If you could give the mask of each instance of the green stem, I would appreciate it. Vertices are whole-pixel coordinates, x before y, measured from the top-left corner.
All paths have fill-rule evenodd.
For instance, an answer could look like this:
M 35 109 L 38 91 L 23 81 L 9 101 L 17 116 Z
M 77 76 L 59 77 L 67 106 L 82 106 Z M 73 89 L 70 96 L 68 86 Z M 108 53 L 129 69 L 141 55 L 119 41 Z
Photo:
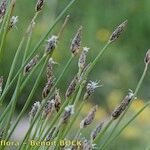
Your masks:
M 35 92 L 36 91 L 39 84 L 40 79 L 42 74 L 43 73 L 49 58 L 49 56 L 46 57 L 48 58 L 46 58 L 41 70 L 40 71 L 40 72 L 35 83 L 29 96 L 24 106 L 23 107 L 23 108 L 19 114 L 19 116 L 17 118 L 15 123 L 8 136 L 7 139 L 9 139 L 17 125 L 20 120 L 22 116 L 25 112 L 31 101 Z
M 139 90 L 141 86 L 147 71 L 148 65 L 149 64 L 146 64 L 142 75 L 139 81 L 135 90 L 133 98 L 132 97 L 131 101 L 129 105 L 119 119 L 116 124 L 113 128 L 108 137 L 105 141 L 103 145 L 106 145 L 107 144 L 114 133 L 119 125 L 121 121 L 127 112 L 129 108 L 132 103 L 133 99 L 135 98 L 138 93 Z
M 136 117 L 137 117 L 150 105 L 150 101 L 148 101 L 135 115 L 122 127 L 114 137 L 110 140 L 109 141 L 106 145 L 103 146 L 103 149 L 107 149 L 105 148 L 116 139 L 128 125 L 136 119 Z

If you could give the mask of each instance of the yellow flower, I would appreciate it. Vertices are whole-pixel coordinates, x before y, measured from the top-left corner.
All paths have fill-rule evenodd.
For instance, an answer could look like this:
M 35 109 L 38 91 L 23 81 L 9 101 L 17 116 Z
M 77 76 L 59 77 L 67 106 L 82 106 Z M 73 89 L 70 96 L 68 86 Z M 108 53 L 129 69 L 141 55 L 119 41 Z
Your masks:
M 100 28 L 102 29 L 98 30 L 96 34 L 97 38 L 100 42 L 104 42 L 108 41 L 109 38 L 111 34 L 110 31 L 104 28 Z
M 122 132 L 122 136 L 125 138 L 132 139 L 136 138 L 140 136 L 139 128 L 138 128 L 134 126 L 135 127 L 131 126 L 129 126 Z

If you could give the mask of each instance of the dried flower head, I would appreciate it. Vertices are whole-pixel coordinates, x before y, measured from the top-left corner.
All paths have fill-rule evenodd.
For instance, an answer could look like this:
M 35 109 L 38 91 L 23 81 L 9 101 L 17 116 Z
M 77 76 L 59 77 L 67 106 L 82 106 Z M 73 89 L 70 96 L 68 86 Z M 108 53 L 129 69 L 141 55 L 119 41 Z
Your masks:
M 40 9 L 42 9 L 44 4 L 44 0 L 38 0 L 36 6 L 36 8 L 35 8 L 37 12 L 40 11 L 42 10 Z
M 18 21 L 18 16 L 12 16 L 11 20 L 10 18 L 10 23 L 8 28 L 9 30 L 13 27 L 15 26 Z
M 63 115 L 61 119 L 61 123 L 67 123 L 71 116 L 72 115 L 74 114 L 74 105 L 67 105 L 69 106 L 65 107 L 65 110 Z
M 0 79 L 0 96 L 2 93 L 3 81 L 3 76 L 1 76 Z
M 55 102 L 53 98 L 52 100 L 48 100 L 46 104 L 43 109 L 42 116 L 43 118 L 50 117 L 53 113 L 55 109 Z
M 6 12 L 6 8 L 7 0 L 3 0 L 1 3 L 0 8 L 0 23 L 2 21 L 4 16 Z
M 115 40 L 119 38 L 119 37 L 122 33 L 127 25 L 128 21 L 127 20 L 125 21 L 118 26 L 115 30 L 110 37 L 109 41 L 110 43 L 115 41 Z
M 80 48 L 81 44 L 82 28 L 82 25 L 78 30 L 76 34 L 71 43 L 71 47 L 70 48 L 73 55 L 76 55 L 78 52 Z
M 127 94 L 119 106 L 115 108 L 115 109 L 112 113 L 112 115 L 113 119 L 117 119 L 126 108 L 129 104 L 132 99 L 134 98 L 134 94 L 132 90 L 129 90 L 128 94 Z
M 53 75 L 53 70 L 52 72 L 53 66 L 53 64 L 57 64 L 58 63 L 54 61 L 53 58 L 50 58 L 48 62 L 47 69 L 47 79 L 51 78 Z
M 96 81 L 97 82 L 91 81 L 87 84 L 86 88 L 86 92 L 84 96 L 84 100 L 88 99 L 94 92 L 96 88 L 103 86 L 98 84 L 100 83 Z
M 45 53 L 46 55 L 52 53 L 50 52 L 54 52 L 53 51 L 57 46 L 57 41 L 58 37 L 54 35 L 52 37 L 47 40 L 47 45 L 46 46 Z
M 83 50 L 79 58 L 78 65 L 80 71 L 81 69 L 81 71 L 85 68 L 86 58 L 87 54 L 89 50 L 89 48 L 85 47 L 83 47 Z
M 45 98 L 47 97 L 50 91 L 53 86 L 55 79 L 53 76 L 49 78 L 44 88 L 42 93 L 42 97 Z
M 66 94 L 66 98 L 69 98 L 74 92 L 79 81 L 79 78 L 77 74 L 71 82 L 67 90 L 65 96 Z
M 91 124 L 95 117 L 95 114 L 97 109 L 97 105 L 93 107 L 85 118 L 81 121 L 80 126 L 80 128 L 85 128 L 89 125 Z
M 30 122 L 32 122 L 34 118 L 40 107 L 40 102 L 35 102 L 33 105 L 31 110 L 29 114 L 30 116 Z
M 92 132 L 91 135 L 91 140 L 94 140 L 101 131 L 103 127 L 104 123 L 105 122 L 100 122 Z
M 25 75 L 31 71 L 33 67 L 37 64 L 39 57 L 39 55 L 36 55 L 36 56 L 32 58 L 32 59 L 24 68 L 24 75 Z
M 150 60 L 150 48 L 147 52 L 144 60 L 146 64 L 149 64 Z
M 55 100 L 55 108 L 57 112 L 58 112 L 61 106 L 61 101 L 60 94 L 58 89 L 55 89 L 54 102 Z

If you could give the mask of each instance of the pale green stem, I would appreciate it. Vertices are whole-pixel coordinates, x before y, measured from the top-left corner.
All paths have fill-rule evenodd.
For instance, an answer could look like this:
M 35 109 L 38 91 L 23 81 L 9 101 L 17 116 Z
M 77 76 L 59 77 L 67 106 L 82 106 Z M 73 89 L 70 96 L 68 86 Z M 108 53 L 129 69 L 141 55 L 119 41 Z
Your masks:
M 136 117 L 137 117 L 150 105 L 150 101 L 148 101 L 135 115 L 124 125 L 112 139 L 108 141 L 108 142 L 104 147 L 103 145 L 103 149 L 107 149 L 105 148 L 116 139 L 124 130 L 128 125 L 136 119 Z
M 133 100 L 136 96 L 141 86 L 147 71 L 148 65 L 149 64 L 145 64 L 145 67 L 142 75 L 139 81 L 135 90 L 134 95 L 129 105 L 119 119 L 116 124 L 113 128 L 108 137 L 105 141 L 104 144 L 105 145 L 108 143 L 113 134 L 116 130 L 124 116 L 128 110 L 130 106 L 131 105 Z

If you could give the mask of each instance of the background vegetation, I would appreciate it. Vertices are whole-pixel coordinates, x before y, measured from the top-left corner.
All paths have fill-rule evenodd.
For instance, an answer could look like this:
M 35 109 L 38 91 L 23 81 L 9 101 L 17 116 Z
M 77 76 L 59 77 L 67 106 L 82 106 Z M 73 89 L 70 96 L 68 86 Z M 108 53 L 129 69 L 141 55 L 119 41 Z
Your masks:
M 90 60 L 95 56 L 108 39 L 109 36 L 115 27 L 123 21 L 128 19 L 128 26 L 124 34 L 105 54 L 102 60 L 95 68 L 91 75 L 91 80 L 101 80 L 104 86 L 98 89 L 93 96 L 91 101 L 99 104 L 103 108 L 104 106 L 109 113 L 126 93 L 129 88 L 134 90 L 134 88 L 141 75 L 144 66 L 143 59 L 147 50 L 150 46 L 149 42 L 150 38 L 150 17 L 149 13 L 150 5 L 150 0 L 128 0 L 124 1 L 120 0 L 95 0 L 91 1 L 83 0 L 78 0 L 68 13 L 71 17 L 70 21 L 66 29 L 63 38 L 54 54 L 54 58 L 58 63 L 55 68 L 55 73 L 57 77 L 60 73 L 62 68 L 69 58 L 71 54 L 69 45 L 71 40 L 79 25 L 83 25 L 83 40 L 82 45 L 85 46 L 90 47 L 90 51 L 88 56 Z M 17 29 L 13 29 L 13 33 L 8 36 L 5 44 L 8 48 L 5 48 L 4 57 L 0 66 L 0 72 L 6 78 L 16 49 L 21 37 L 31 18 L 33 13 L 36 0 L 33 1 L 29 0 L 21 0 L 16 3 L 15 15 L 19 16 L 19 21 L 17 24 Z M 138 126 L 136 122 L 132 123 L 130 127 L 128 127 L 117 142 L 109 149 L 121 149 L 125 150 L 127 149 L 138 150 L 144 149 L 148 144 L 148 140 L 150 133 L 147 132 L 150 124 L 148 116 L 150 111 L 146 112 L 137 120 Z M 33 38 L 33 45 L 38 42 L 38 39 L 42 36 L 58 14 L 64 7 L 67 1 L 68 0 L 47 0 L 46 4 L 37 22 Z M 150 97 L 149 86 L 150 83 L 149 72 L 146 77 L 143 85 L 138 96 L 140 102 L 133 105 L 134 111 L 143 105 L 143 99 L 147 101 Z M 68 69 L 68 71 L 59 86 L 63 95 L 70 81 L 77 70 L 77 58 Z M 45 79 L 41 80 L 41 86 L 38 90 L 37 95 L 35 95 L 35 99 L 40 100 L 42 91 L 44 85 Z M 20 99 L 18 106 L 22 105 L 24 101 L 24 97 L 26 97 L 30 88 L 27 88 Z M 56 27 L 53 33 L 59 29 L 61 21 Z M 44 51 L 44 44 L 38 51 Z M 34 76 L 30 84 L 34 81 Z M 9 101 L 10 97 L 8 96 L 7 100 Z M 103 112 L 103 109 L 98 115 Z M 87 104 L 87 106 L 91 104 Z

